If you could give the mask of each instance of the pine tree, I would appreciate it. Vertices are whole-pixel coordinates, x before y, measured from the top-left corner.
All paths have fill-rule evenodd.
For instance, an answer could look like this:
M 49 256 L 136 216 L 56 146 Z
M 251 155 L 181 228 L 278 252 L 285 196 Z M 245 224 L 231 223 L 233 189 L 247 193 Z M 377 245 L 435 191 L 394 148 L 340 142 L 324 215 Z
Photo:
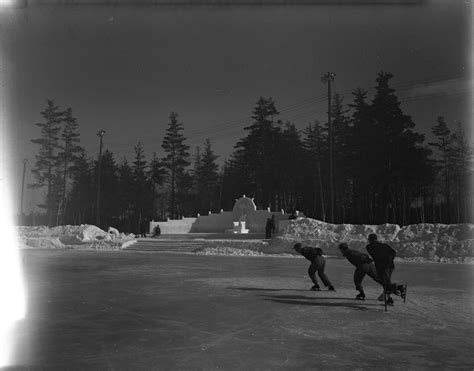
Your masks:
M 86 158 L 86 154 L 82 153 L 78 158 L 75 166 L 72 171 L 72 180 L 71 189 L 68 198 L 69 212 L 67 215 L 67 219 L 68 223 L 77 225 L 80 224 L 90 223 L 93 219 L 95 196 L 94 178 L 93 176 L 92 163 Z
M 252 191 L 253 189 L 245 172 L 244 163 L 241 159 L 242 151 L 236 151 L 230 155 L 230 158 L 225 160 L 223 167 L 221 183 L 222 190 L 221 203 L 220 207 L 230 211 L 233 207 L 236 199 L 240 198 L 243 194 L 248 195 L 252 195 Z
M 118 185 L 119 190 L 117 200 L 118 205 L 120 205 L 120 209 L 118 215 L 118 229 L 127 233 L 135 232 L 132 217 L 133 219 L 134 203 L 134 172 L 127 159 L 125 157 L 118 167 Z
M 47 187 L 46 198 L 46 208 L 48 224 L 51 226 L 53 222 L 53 214 L 56 205 L 59 201 L 58 195 L 60 191 L 58 169 L 59 134 L 61 130 L 60 124 L 62 120 L 63 114 L 55 104 L 53 100 L 47 100 L 47 108 L 41 112 L 45 122 L 35 124 L 41 129 L 41 138 L 31 140 L 31 142 L 40 145 L 39 153 L 36 156 L 35 168 L 31 169 L 34 175 L 36 180 L 34 187 Z
M 273 160 L 275 153 L 275 148 L 277 136 L 277 131 L 273 124 L 275 118 L 279 113 L 276 109 L 273 99 L 260 97 L 253 111 L 252 119 L 254 120 L 253 124 L 244 128 L 248 133 L 246 137 L 239 140 L 235 147 L 235 151 L 233 155 L 233 160 L 236 167 L 239 171 L 247 186 L 242 188 L 248 188 L 250 195 L 254 196 L 259 206 L 265 208 L 275 203 L 274 202 L 272 191 L 272 184 L 274 177 Z
M 202 177 L 201 172 L 201 165 L 202 157 L 201 150 L 200 146 L 196 146 L 195 151 L 193 158 L 193 169 L 191 170 L 191 174 L 193 182 L 191 188 L 190 193 L 192 193 L 196 200 L 194 204 L 193 214 L 198 213 L 206 212 L 205 203 L 201 196 L 202 188 L 201 181 Z
M 275 203 L 271 204 L 272 210 L 281 209 L 286 209 L 289 211 L 302 210 L 302 195 L 299 190 L 302 188 L 304 163 L 303 146 L 300 133 L 297 129 L 295 125 L 289 122 L 281 123 L 281 129 L 277 129 L 275 137 L 275 145 L 273 159 L 275 160 L 270 164 L 273 170 L 272 175 L 272 190 L 271 195 L 273 200 L 276 198 Z
M 312 182 L 311 188 L 313 192 L 309 192 L 312 206 L 311 215 L 323 221 L 326 221 L 326 212 L 325 207 L 326 203 L 325 198 L 325 192 L 323 184 L 323 163 L 327 163 L 328 148 L 327 147 L 327 139 L 323 127 L 316 119 L 314 123 L 308 123 L 307 127 L 303 130 L 304 137 L 303 142 L 303 146 L 305 153 L 307 172 Z
M 349 110 L 343 108 L 343 97 L 336 93 L 334 97 L 331 109 L 333 132 L 333 164 L 334 190 L 335 202 L 334 206 L 335 214 L 335 221 L 345 222 L 347 211 L 350 208 L 351 196 L 348 192 L 350 181 L 348 177 L 348 173 L 350 169 L 349 162 L 348 142 L 349 138 L 349 119 L 345 115 Z
M 106 228 L 109 226 L 115 226 L 118 220 L 117 216 L 120 212 L 121 205 L 117 202 L 120 193 L 118 172 L 118 168 L 113 153 L 107 149 L 103 153 L 101 159 L 101 186 L 100 209 L 100 215 L 99 219 L 101 224 L 100 228 Z M 94 179 L 97 179 L 98 166 L 98 162 L 95 160 Z M 94 203 L 97 202 L 95 198 Z
M 71 108 L 68 108 L 64 113 L 64 119 L 63 117 L 64 126 L 61 135 L 61 144 L 59 145 L 60 151 L 58 155 L 59 162 L 62 163 L 63 168 L 61 200 L 58 212 L 58 225 L 59 223 L 59 216 L 63 220 L 66 207 L 67 188 L 67 184 L 71 171 L 74 167 L 79 157 L 84 153 L 84 149 L 79 144 L 80 140 L 80 136 L 77 130 L 78 125 L 76 122 L 76 118 L 73 117 Z
M 375 127 L 374 121 L 371 112 L 371 108 L 367 101 L 367 91 L 357 87 L 352 93 L 353 97 L 353 103 L 348 106 L 352 108 L 351 125 L 349 132 L 348 142 L 349 166 L 348 175 L 353 181 L 353 188 L 355 204 L 353 214 L 354 220 L 361 224 L 364 222 L 373 223 L 373 198 L 374 170 L 378 168 L 378 157 L 372 154 L 371 149 Z
M 183 216 L 195 215 L 196 204 L 195 195 L 190 191 L 193 187 L 193 178 L 189 170 L 185 170 L 178 178 L 176 197 L 176 215 Z
M 438 151 L 441 158 L 437 162 L 442 165 L 437 169 L 441 170 L 444 178 L 444 195 L 446 202 L 447 221 L 449 222 L 449 213 L 451 201 L 451 195 L 450 185 L 451 181 L 450 177 L 451 157 L 450 148 L 453 138 L 450 130 L 447 126 L 443 116 L 438 116 L 436 125 L 432 127 L 431 133 L 436 137 L 436 142 L 427 143 Z
M 149 183 L 145 172 L 146 164 L 144 151 L 139 141 L 138 144 L 134 147 L 135 153 L 135 158 L 133 164 L 133 171 L 134 177 L 133 181 L 134 189 L 134 206 L 135 216 L 134 214 L 136 228 L 135 226 L 136 233 L 141 234 L 146 229 L 145 225 L 147 221 L 147 218 L 151 216 L 151 208 L 149 207 L 151 202 L 151 183 Z
M 189 146 L 184 144 L 185 138 L 181 132 L 184 130 L 182 123 L 178 123 L 178 114 L 174 112 L 171 112 L 170 117 L 170 122 L 163 140 L 162 147 L 166 154 L 166 156 L 163 160 L 163 164 L 168 173 L 168 181 L 170 189 L 170 213 L 173 220 L 176 216 L 177 206 L 177 191 L 181 184 L 185 179 L 185 168 L 190 164 L 189 159 Z
M 455 222 L 457 223 L 473 221 L 468 214 L 472 212 L 474 204 L 472 196 L 473 194 L 470 180 L 472 179 L 473 169 L 473 154 L 472 147 L 469 145 L 462 126 L 458 121 L 455 132 L 451 135 L 449 152 L 451 165 L 451 172 L 454 189 L 454 198 L 453 196 L 455 215 Z
M 202 155 L 200 157 L 197 176 L 197 185 L 198 191 L 202 198 L 203 198 L 204 204 L 208 211 L 216 210 L 217 204 L 217 194 L 219 175 L 219 167 L 216 162 L 218 156 L 214 154 L 211 144 L 210 139 L 206 138 Z
M 196 146 L 195 153 L 193 157 L 193 168 L 192 173 L 195 178 L 197 178 L 200 176 L 199 174 L 201 166 L 202 157 L 201 150 L 200 146 Z
M 152 157 L 150 164 L 148 176 L 152 184 L 152 193 L 153 191 L 152 202 L 153 207 L 152 218 L 155 219 L 162 219 L 164 216 L 164 209 L 163 205 L 164 201 L 164 194 L 162 188 L 166 175 L 166 171 L 163 166 L 162 162 L 157 156 L 156 152 L 153 152 Z
M 424 136 L 412 131 L 415 125 L 410 116 L 403 113 L 400 107 L 400 103 L 393 89 L 389 87 L 389 81 L 394 75 L 383 71 L 378 74 L 377 80 L 376 93 L 372 102 L 371 111 L 374 120 L 373 133 L 370 137 L 371 141 L 370 148 L 372 155 L 378 159 L 373 170 L 376 174 L 374 191 L 377 196 L 375 200 L 378 213 L 376 222 L 390 222 L 402 224 L 405 219 L 406 207 L 401 206 L 406 204 L 405 198 L 424 197 L 424 191 L 428 183 L 427 152 L 421 145 L 424 140 Z M 405 194 L 399 190 L 407 190 Z

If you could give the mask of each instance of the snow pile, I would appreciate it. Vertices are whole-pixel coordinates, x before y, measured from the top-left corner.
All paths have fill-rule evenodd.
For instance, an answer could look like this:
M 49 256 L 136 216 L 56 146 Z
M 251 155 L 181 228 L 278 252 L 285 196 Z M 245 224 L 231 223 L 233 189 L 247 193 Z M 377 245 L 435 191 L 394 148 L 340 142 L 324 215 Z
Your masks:
M 228 246 L 217 246 L 215 247 L 205 247 L 197 251 L 196 250 L 196 254 L 201 255 L 215 255 L 238 256 L 264 256 L 265 254 L 259 251 L 253 250 L 251 245 L 246 248 L 236 248 Z
M 40 226 L 29 227 L 21 226 L 17 228 L 19 244 L 23 248 L 79 248 L 102 249 L 122 249 L 136 242 L 135 238 L 121 234 L 116 238 L 112 238 L 110 234 L 95 226 L 86 224 L 77 226 L 71 225 L 59 226 L 51 228 Z
M 369 225 L 331 224 L 308 218 L 302 218 L 293 221 L 277 236 L 269 243 L 267 252 L 276 253 L 290 252 L 295 242 L 300 242 L 304 245 L 320 246 L 327 255 L 340 255 L 338 248 L 339 243 L 344 242 L 348 243 L 349 247 L 363 252 L 367 243 L 367 236 L 372 233 L 378 234 L 379 241 L 389 243 L 397 252 L 397 256 L 401 258 L 411 258 L 418 257 L 430 261 L 443 261 L 447 259 L 451 261 L 470 261 L 474 255 L 474 224 L 458 224 L 452 225 L 423 223 L 401 227 L 395 224 Z
M 399 226 L 394 224 L 372 225 L 333 224 L 331 224 L 309 218 L 299 218 L 294 220 L 282 231 L 282 235 L 291 236 L 295 239 L 327 240 L 332 242 L 343 241 L 353 238 L 357 238 L 366 240 L 368 235 L 372 233 L 385 236 L 389 239 L 392 240 L 401 230 Z
M 259 256 L 264 255 L 264 251 L 267 249 L 268 243 L 267 241 L 263 241 L 259 239 L 255 240 L 249 239 L 250 240 L 220 239 L 214 240 L 205 240 L 203 246 L 196 251 L 196 254 L 207 255 L 224 255 L 247 256 Z

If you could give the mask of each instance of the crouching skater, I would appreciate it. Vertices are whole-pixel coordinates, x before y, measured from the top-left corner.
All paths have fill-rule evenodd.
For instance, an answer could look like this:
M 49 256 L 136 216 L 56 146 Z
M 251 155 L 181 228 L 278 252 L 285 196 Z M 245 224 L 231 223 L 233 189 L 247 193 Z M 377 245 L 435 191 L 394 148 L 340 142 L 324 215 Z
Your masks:
M 311 289 L 313 291 L 320 291 L 320 287 L 316 278 L 316 272 L 318 272 L 318 275 L 323 283 L 328 289 L 330 291 L 335 291 L 335 289 L 324 272 L 326 263 L 326 259 L 323 255 L 322 256 L 323 252 L 321 248 L 315 248 L 307 246 L 302 247 L 301 243 L 296 243 L 294 246 L 294 250 L 303 256 L 312 263 L 310 264 L 308 270 L 308 274 L 311 280 L 314 284 Z
M 356 267 L 354 274 L 354 282 L 356 290 L 360 292 L 356 297 L 356 299 L 361 300 L 365 300 L 365 293 L 362 284 L 363 280 L 366 274 L 383 287 L 383 283 L 380 277 L 378 276 L 376 268 L 372 260 L 368 254 L 362 253 L 356 250 L 350 249 L 346 243 L 342 243 L 338 246 L 343 256 L 352 264 Z
M 406 296 L 406 285 L 398 285 L 391 282 L 391 276 L 395 267 L 394 264 L 394 259 L 396 255 L 396 251 L 387 244 L 379 242 L 376 234 L 370 234 L 368 237 L 369 243 L 366 247 L 366 249 L 374 261 L 378 276 L 381 280 L 383 284 L 384 290 L 387 296 L 387 302 L 389 305 L 393 305 L 393 299 L 391 298 L 391 294 L 400 295 L 404 300 Z

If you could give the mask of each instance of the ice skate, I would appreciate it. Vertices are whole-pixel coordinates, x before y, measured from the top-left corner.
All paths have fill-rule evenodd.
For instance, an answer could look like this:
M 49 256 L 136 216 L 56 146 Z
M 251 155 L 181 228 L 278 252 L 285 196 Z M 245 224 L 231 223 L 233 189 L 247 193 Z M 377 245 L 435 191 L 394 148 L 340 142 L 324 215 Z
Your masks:
M 356 295 L 355 299 L 358 300 L 365 300 L 365 294 L 361 293 L 357 294 L 359 295 Z
M 400 296 L 405 302 L 406 298 L 406 290 L 407 286 L 406 284 L 404 285 L 398 285 L 397 288 L 397 293 L 398 291 Z
M 309 290 L 314 291 L 321 291 L 319 286 L 315 285 Z
M 336 291 L 336 290 L 333 286 L 329 286 L 328 289 L 328 291 Z
M 388 297 L 387 300 L 387 305 L 393 306 L 394 304 L 394 302 L 392 298 L 390 297 Z

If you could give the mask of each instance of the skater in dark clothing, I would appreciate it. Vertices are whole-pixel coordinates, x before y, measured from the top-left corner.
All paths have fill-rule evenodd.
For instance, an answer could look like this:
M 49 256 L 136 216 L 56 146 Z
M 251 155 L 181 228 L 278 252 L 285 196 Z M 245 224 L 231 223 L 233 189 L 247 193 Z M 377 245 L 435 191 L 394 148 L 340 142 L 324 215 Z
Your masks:
M 266 234 L 266 239 L 270 239 L 272 235 L 272 231 L 273 233 L 275 230 L 275 217 L 273 214 L 272 217 L 267 219 L 266 228 L 265 226 Z
M 398 285 L 391 282 L 391 278 L 394 268 L 394 259 L 396 255 L 396 251 L 393 248 L 386 244 L 379 242 L 376 234 L 371 234 L 368 236 L 369 244 L 365 247 L 374 261 L 377 273 L 381 280 L 385 291 L 388 296 L 387 303 L 393 304 L 393 300 L 390 295 L 393 294 L 400 295 L 403 299 L 405 295 L 405 289 L 403 285 Z
M 356 267 L 354 274 L 354 281 L 355 287 L 359 292 L 355 299 L 364 300 L 365 298 L 365 293 L 362 284 L 363 280 L 366 274 L 378 283 L 383 286 L 382 280 L 379 277 L 372 259 L 366 254 L 360 252 L 356 250 L 350 249 L 346 243 L 342 243 L 338 246 L 343 256 L 352 264 Z
M 323 252 L 321 248 L 315 248 L 307 246 L 302 247 L 301 243 L 296 243 L 293 249 L 303 256 L 312 263 L 311 264 L 308 269 L 308 274 L 310 278 L 314 285 L 310 290 L 316 291 L 320 291 L 320 287 L 316 278 L 315 272 L 318 272 L 318 275 L 325 286 L 331 291 L 335 291 L 335 289 L 324 272 L 325 269 L 326 259 L 322 256 Z

